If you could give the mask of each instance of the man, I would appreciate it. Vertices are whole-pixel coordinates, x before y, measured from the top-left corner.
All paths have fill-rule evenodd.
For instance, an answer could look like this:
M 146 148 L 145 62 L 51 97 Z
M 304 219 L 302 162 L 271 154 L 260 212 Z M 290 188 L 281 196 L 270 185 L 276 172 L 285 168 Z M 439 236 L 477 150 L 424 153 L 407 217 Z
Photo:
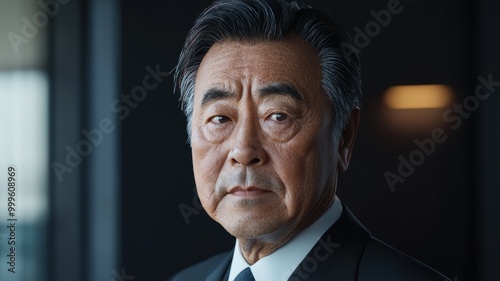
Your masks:
M 361 92 L 360 70 L 358 57 L 346 31 L 326 14 L 294 2 L 290 3 L 280 0 L 223 0 L 216 2 L 202 13 L 188 35 L 176 69 L 176 84 L 180 88 L 182 105 L 188 120 L 188 131 L 192 152 L 195 180 L 201 203 L 209 215 L 237 239 L 234 250 L 211 258 L 174 275 L 172 280 L 428 280 L 448 280 L 436 271 L 376 240 L 353 216 L 335 195 L 337 179 L 348 167 L 358 127 Z

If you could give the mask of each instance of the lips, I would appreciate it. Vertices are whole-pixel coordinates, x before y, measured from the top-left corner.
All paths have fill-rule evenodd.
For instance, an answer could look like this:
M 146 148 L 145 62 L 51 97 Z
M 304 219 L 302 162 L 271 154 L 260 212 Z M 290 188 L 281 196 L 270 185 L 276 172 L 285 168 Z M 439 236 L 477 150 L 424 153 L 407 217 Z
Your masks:
M 237 186 L 230 189 L 229 194 L 231 194 L 237 196 L 244 196 L 242 197 L 254 196 L 263 195 L 271 192 L 271 191 L 257 187 L 253 186 L 245 187 Z

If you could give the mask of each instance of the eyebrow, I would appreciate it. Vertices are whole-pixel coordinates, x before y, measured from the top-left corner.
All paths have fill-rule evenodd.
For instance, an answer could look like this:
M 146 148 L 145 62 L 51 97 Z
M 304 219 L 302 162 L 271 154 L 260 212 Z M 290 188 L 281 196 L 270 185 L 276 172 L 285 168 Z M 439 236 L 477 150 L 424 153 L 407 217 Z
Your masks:
M 201 105 L 203 106 L 212 101 L 217 100 L 228 98 L 234 96 L 234 94 L 226 90 L 220 89 L 212 88 L 208 90 L 207 91 L 202 98 Z
M 260 97 L 264 97 L 274 95 L 282 95 L 291 97 L 296 100 L 303 102 L 304 98 L 294 86 L 290 84 L 278 82 L 279 83 L 273 83 L 269 85 L 263 87 L 258 91 Z M 228 90 L 214 88 L 210 88 L 204 95 L 201 102 L 201 107 L 212 101 L 224 99 L 233 97 L 236 95 Z
M 261 97 L 263 97 L 273 95 L 282 95 L 289 96 L 299 101 L 303 102 L 304 100 L 303 96 L 299 93 L 299 92 L 293 85 L 286 83 L 282 83 L 278 82 L 280 83 L 273 83 L 260 89 L 259 92 Z

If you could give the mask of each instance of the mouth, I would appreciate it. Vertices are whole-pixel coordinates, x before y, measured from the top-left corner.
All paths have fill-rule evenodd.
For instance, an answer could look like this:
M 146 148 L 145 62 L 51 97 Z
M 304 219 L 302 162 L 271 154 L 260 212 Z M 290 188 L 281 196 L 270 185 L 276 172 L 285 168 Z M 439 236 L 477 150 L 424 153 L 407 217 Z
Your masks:
M 245 187 L 237 186 L 230 189 L 229 194 L 232 195 L 240 197 L 255 197 L 269 194 L 271 191 L 257 187 L 253 186 Z

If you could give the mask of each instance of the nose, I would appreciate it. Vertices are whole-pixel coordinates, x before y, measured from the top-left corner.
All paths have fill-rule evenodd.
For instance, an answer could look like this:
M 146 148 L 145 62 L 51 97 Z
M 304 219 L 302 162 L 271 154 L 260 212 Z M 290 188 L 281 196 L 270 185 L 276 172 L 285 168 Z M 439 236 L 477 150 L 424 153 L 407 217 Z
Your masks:
M 259 135 L 260 126 L 251 120 L 242 120 L 236 125 L 235 129 L 232 133 L 231 149 L 228 156 L 231 165 L 241 165 L 245 166 L 258 165 L 263 165 L 267 160 L 267 154 L 262 145 Z

